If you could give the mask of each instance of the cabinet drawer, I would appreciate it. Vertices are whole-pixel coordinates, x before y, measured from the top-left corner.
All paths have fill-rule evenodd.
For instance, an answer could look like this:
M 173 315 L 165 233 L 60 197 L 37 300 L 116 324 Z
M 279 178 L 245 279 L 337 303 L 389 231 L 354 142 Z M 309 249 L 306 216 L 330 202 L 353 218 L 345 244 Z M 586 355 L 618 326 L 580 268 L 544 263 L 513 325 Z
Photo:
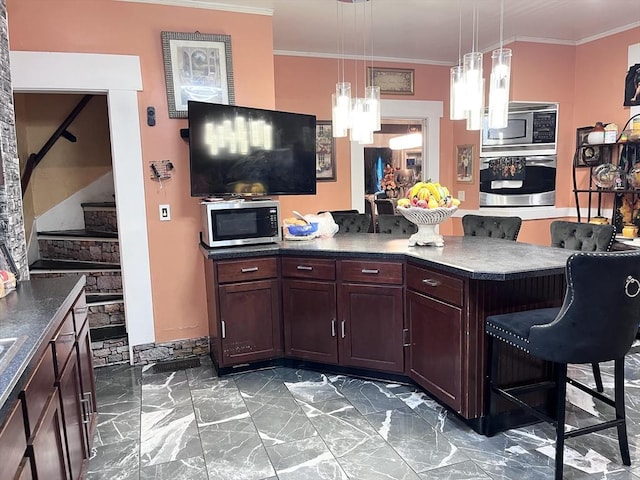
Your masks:
M 407 265 L 407 288 L 425 294 L 429 296 L 449 303 L 458 306 L 463 305 L 464 291 L 464 283 L 462 279 L 440 272 L 435 271 L 410 265 Z
M 341 262 L 342 276 L 342 280 L 348 282 L 358 282 L 380 284 L 394 284 L 401 285 L 403 282 L 403 267 L 401 263 L 389 262 L 365 261 L 356 261 L 346 260 Z
M 282 276 L 292 278 L 302 278 L 320 280 L 335 281 L 335 260 L 319 259 L 297 258 L 284 258 L 281 260 L 282 270 Z
M 55 376 L 55 371 L 53 363 L 53 352 L 51 348 L 47 348 L 33 373 L 29 379 L 22 393 L 26 405 L 28 424 L 28 434 L 32 435 L 39 418 L 43 412 L 47 400 L 54 388 Z
M 22 409 L 22 403 L 18 400 L 9 413 L 5 424 L 0 429 L 0 452 L 2 452 L 2 460 L 0 463 L 0 479 L 13 479 L 19 470 L 20 464 L 24 457 L 27 444 Z
M 54 348 L 54 357 L 56 368 L 56 372 L 61 372 L 74 348 L 76 337 L 76 335 L 74 327 L 73 314 L 69 312 L 62 323 L 60 327 L 54 335 L 52 341 Z
M 226 261 L 217 263 L 218 283 L 226 283 L 246 281 L 262 279 L 273 278 L 277 277 L 277 267 L 275 258 L 257 258 L 253 259 L 247 259 L 235 261 Z

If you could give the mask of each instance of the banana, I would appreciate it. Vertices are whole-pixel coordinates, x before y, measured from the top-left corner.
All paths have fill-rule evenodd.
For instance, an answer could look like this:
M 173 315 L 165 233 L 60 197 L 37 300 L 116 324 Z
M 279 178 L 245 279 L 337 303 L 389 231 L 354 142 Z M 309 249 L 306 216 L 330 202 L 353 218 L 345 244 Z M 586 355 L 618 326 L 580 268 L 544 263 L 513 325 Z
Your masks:
M 430 182 L 430 183 L 427 184 L 427 188 L 428 188 L 432 196 L 434 197 L 435 201 L 439 202 L 441 197 L 439 190 L 436 185 L 436 184 Z

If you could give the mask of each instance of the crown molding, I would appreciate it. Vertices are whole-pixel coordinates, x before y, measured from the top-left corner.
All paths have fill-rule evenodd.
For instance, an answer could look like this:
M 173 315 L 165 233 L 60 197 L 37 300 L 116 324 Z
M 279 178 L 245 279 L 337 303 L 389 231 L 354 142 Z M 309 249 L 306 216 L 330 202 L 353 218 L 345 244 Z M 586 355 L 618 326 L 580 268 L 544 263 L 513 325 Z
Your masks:
M 594 41 L 600 39 L 635 28 L 640 26 L 640 21 L 636 21 L 636 22 L 610 30 L 588 37 L 586 37 L 576 42 L 576 45 L 580 45 Z
M 376 62 L 403 63 L 412 64 L 421 64 L 441 66 L 452 66 L 451 62 L 422 59 L 405 58 L 395 57 L 366 56 L 360 55 L 339 55 L 334 53 L 318 52 L 293 51 L 287 50 L 274 50 L 273 55 L 286 56 L 308 57 L 317 58 L 342 59 L 359 61 Z
M 273 16 L 274 10 L 270 8 L 261 8 L 213 3 L 208 1 L 200 0 L 116 0 L 121 2 L 153 4 L 169 6 L 173 6 L 204 9 L 226 11 L 237 13 L 244 13 L 262 15 Z

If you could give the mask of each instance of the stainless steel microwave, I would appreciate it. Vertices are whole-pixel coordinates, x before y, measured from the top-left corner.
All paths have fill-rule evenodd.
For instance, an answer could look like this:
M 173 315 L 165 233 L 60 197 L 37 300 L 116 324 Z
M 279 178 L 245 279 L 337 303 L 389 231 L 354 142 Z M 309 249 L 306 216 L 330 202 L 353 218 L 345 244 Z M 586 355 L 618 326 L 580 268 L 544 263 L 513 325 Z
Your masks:
M 513 102 L 510 106 L 507 126 L 503 128 L 490 128 L 488 124 L 488 114 L 484 117 L 481 140 L 480 157 L 497 156 L 556 155 L 557 151 L 558 104 L 543 104 L 517 103 Z
M 271 243 L 282 240 L 280 225 L 280 205 L 278 201 L 270 200 L 230 200 L 232 201 L 208 202 L 201 203 L 201 217 L 202 221 L 201 242 L 208 248 Z

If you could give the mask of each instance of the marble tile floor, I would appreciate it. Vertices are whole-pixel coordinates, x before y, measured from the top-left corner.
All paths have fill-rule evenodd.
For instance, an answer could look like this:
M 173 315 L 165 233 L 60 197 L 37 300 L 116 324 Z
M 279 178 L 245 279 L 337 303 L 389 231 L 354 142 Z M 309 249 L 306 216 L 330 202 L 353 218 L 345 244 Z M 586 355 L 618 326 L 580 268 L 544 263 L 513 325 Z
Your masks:
M 413 386 L 279 367 L 218 378 L 209 358 L 202 356 L 202 367 L 157 374 L 149 367 L 114 366 L 95 370 L 99 419 L 86 479 L 95 480 L 302 480 L 325 479 L 363 480 L 376 479 L 392 480 L 553 479 L 554 432 L 549 426 L 541 424 L 505 432 L 489 438 L 476 434 L 452 414 Z M 633 466 L 622 466 L 614 428 L 566 441 L 564 478 L 574 480 L 598 479 L 621 480 L 640 480 L 640 355 L 629 355 L 626 366 L 627 423 Z M 577 427 L 610 410 L 574 388 L 566 424 Z M 570 373 L 577 379 L 593 385 L 590 366 L 574 366 Z M 602 364 L 604 388 L 610 393 L 613 384 L 612 365 Z

